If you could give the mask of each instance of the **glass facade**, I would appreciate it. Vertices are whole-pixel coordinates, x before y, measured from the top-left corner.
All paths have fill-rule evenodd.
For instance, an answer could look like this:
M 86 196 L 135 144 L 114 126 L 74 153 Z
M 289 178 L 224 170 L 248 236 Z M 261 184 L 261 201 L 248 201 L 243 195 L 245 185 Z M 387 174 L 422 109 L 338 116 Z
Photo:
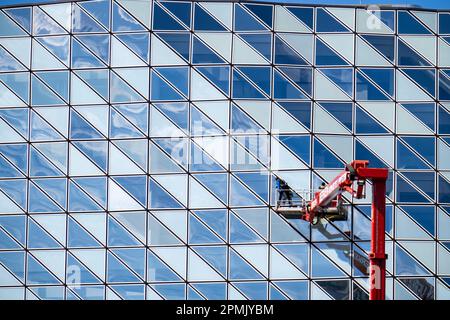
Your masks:
M 281 177 L 294 189 L 315 189 L 338 174 L 353 159 L 369 160 L 372 167 L 390 168 L 386 199 L 387 208 L 386 247 L 388 255 L 387 294 L 388 299 L 450 299 L 450 13 L 416 9 L 286 6 L 248 2 L 95 0 L 0 9 L 0 299 L 368 299 L 367 254 L 370 242 L 370 184 L 366 200 L 345 199 L 349 207 L 349 220 L 317 224 L 285 219 L 272 210 L 276 201 L 275 178 Z

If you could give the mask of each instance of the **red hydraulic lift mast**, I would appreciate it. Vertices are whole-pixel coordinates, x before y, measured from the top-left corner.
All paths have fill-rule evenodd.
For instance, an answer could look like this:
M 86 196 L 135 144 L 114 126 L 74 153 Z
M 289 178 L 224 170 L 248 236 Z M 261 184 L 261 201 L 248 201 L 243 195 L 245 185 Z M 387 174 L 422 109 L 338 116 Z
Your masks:
M 369 162 L 365 160 L 356 160 L 346 166 L 345 170 L 341 173 L 326 186 L 321 190 L 315 193 L 313 199 L 303 207 L 284 207 L 277 204 L 276 211 L 288 218 L 299 218 L 308 221 L 313 224 L 317 223 L 321 217 L 326 217 L 331 218 L 340 216 L 342 192 L 350 192 L 355 198 L 360 199 L 365 197 L 365 184 L 366 180 L 372 181 L 372 201 L 371 214 L 372 218 L 371 227 L 371 251 L 369 255 L 370 292 L 369 297 L 370 300 L 385 300 L 385 284 L 386 262 L 387 256 L 385 252 L 385 204 L 386 182 L 388 175 L 388 170 L 384 168 L 368 168 Z M 356 190 L 353 189 L 353 185 L 356 181 Z

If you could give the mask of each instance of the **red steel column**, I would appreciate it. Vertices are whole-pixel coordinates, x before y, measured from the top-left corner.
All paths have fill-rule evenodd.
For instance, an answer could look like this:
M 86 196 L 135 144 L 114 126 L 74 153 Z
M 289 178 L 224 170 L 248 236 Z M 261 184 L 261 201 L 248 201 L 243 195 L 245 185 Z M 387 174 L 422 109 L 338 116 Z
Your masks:
M 369 254 L 370 266 L 370 291 L 369 300 L 385 300 L 385 281 L 386 267 L 385 240 L 385 203 L 386 179 L 380 178 L 375 179 L 372 179 L 373 183 L 372 189 L 373 193 L 371 214 L 372 216 L 371 230 L 372 234 L 371 243 L 371 253 Z

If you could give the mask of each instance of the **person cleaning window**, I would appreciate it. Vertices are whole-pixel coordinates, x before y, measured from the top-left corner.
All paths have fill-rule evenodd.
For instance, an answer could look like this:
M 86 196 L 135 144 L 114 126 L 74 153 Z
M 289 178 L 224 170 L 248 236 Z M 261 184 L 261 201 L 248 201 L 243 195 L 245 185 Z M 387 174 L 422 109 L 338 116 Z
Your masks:
M 278 177 L 276 177 L 275 185 L 277 190 L 278 196 L 277 206 L 288 205 L 286 206 L 291 206 L 293 205 L 292 200 L 292 191 L 287 183 L 282 179 Z

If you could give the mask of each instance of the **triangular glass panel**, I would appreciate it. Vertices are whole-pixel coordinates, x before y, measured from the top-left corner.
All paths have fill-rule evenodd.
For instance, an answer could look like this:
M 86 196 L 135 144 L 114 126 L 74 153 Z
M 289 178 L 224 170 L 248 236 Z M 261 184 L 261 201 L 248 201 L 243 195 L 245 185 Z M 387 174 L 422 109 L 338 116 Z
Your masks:
M 2 264 L 4 266 L 13 274 L 19 279 L 23 282 L 24 282 L 25 270 L 25 256 L 24 251 L 4 251 L 0 253 L 0 261 Z
M 66 190 L 66 182 L 67 182 L 65 178 L 58 179 L 53 178 L 51 179 L 33 179 L 33 182 L 49 195 L 55 201 L 63 208 L 66 208 L 67 195 Z
M 82 117 L 78 113 L 71 109 L 71 119 L 70 123 L 71 127 L 70 130 L 72 139 L 102 139 L 103 137 L 101 133 Z
M 112 178 L 127 191 L 137 200 L 145 207 L 146 201 L 146 188 L 147 180 L 146 176 L 116 176 Z
M 389 98 L 382 92 L 372 83 L 358 71 L 356 73 L 356 99 L 359 100 L 389 100 Z
M 420 202 L 418 203 L 425 202 L 430 202 L 430 200 L 429 200 L 417 190 L 406 180 L 399 175 L 397 175 L 397 187 L 396 200 L 399 202 L 410 202 L 415 203 Z
M 90 51 L 83 46 L 76 38 L 73 38 L 72 45 L 72 62 L 71 64 L 72 68 L 104 68 L 105 64 Z M 100 45 L 97 47 L 97 51 L 101 50 Z M 86 41 L 90 39 L 84 39 Z
M 353 96 L 353 69 L 345 68 L 328 68 L 326 69 L 320 69 L 320 73 L 321 72 L 327 77 L 344 92 L 351 97 Z
M 181 21 L 187 26 L 190 27 L 191 23 L 191 3 L 185 2 L 173 2 L 167 1 L 169 2 L 161 2 L 160 4 L 167 9 Z
M 226 28 L 217 20 L 209 13 L 198 4 L 195 5 L 194 25 L 194 29 L 197 31 L 226 31 Z
M 250 300 L 267 300 L 267 286 L 266 282 L 238 282 L 233 284 L 237 288 Z
M 107 281 L 112 283 L 119 282 L 140 282 L 141 280 L 133 273 L 118 259 L 110 252 L 108 252 L 107 261 Z
M 264 240 L 255 232 L 248 226 L 243 222 L 233 213 L 229 216 L 230 240 L 229 238 L 230 243 L 247 243 L 264 242 Z
M 255 121 L 250 117 L 235 104 L 233 102 L 232 107 L 231 128 L 234 133 L 265 133 L 265 130 Z
M 430 273 L 415 259 L 401 247 L 397 244 L 395 247 L 395 257 L 396 255 L 395 263 L 396 275 L 429 275 Z
M 32 284 L 60 284 L 60 281 L 53 275 L 40 263 L 29 253 L 27 256 L 27 283 Z
M 229 95 L 229 80 L 230 66 L 201 66 L 196 68 L 199 72 L 209 80 L 217 87 L 223 91 L 227 95 Z
M 109 92 L 109 70 L 105 69 L 98 70 L 79 70 L 74 72 L 96 92 L 96 93 L 100 95 L 106 100 L 108 100 Z
M 125 117 L 129 121 L 139 129 L 146 135 L 148 131 L 148 104 L 125 104 L 123 105 L 114 105 L 113 107 Z
M 406 211 L 409 216 L 411 217 L 417 222 L 432 235 L 435 235 L 436 218 L 435 217 L 435 208 L 432 206 L 401 206 L 402 210 Z
M 173 88 L 165 81 L 153 70 L 151 73 L 151 100 L 170 100 L 168 101 L 184 100 L 184 98 Z
M 114 140 L 114 145 L 116 145 L 119 149 L 121 151 L 144 171 L 146 170 L 147 166 L 147 139 L 135 139 L 133 140 Z
M 101 247 L 101 244 L 90 234 L 71 217 L 69 217 L 68 222 L 68 234 L 67 245 L 69 248 L 73 248 L 80 247 L 84 248 Z
M 112 103 L 118 103 L 139 102 L 143 102 L 144 98 L 133 88 L 114 72 L 110 72 L 110 92 L 111 94 L 110 99 Z
M 153 282 L 180 281 L 182 280 L 179 275 L 178 275 L 162 261 L 152 252 L 148 251 L 147 257 L 147 261 L 148 275 L 147 277 L 148 281 Z
M 0 180 L 0 190 L 7 195 L 18 204 L 25 210 L 26 206 L 27 194 L 27 184 L 26 180 L 20 179 L 16 179 L 12 180 Z M 5 216 L 4 220 L 7 219 Z M 1 220 L 0 223 L 1 225 Z
M 90 177 L 88 178 L 71 178 L 75 183 L 94 200 L 102 206 L 106 208 L 106 202 L 107 194 L 106 196 L 107 188 L 106 184 L 107 180 L 106 177 Z
M 110 39 L 108 35 L 102 35 L 96 34 L 94 35 L 79 35 L 73 38 L 78 40 L 106 64 L 109 62 L 110 49 L 109 48 Z M 78 48 L 78 51 L 81 52 L 85 50 L 84 48 Z M 80 61 L 82 56 L 79 52 L 80 56 Z M 83 53 L 86 54 L 88 53 Z
M 279 69 L 291 80 L 307 93 L 307 94 L 312 95 L 312 68 L 304 68 L 284 67 L 280 67 Z
M 380 68 L 374 69 L 364 68 L 360 70 L 387 93 L 392 97 L 393 97 L 394 91 L 394 69 L 389 68 Z
M 137 55 L 146 62 L 150 61 L 149 60 L 150 37 L 148 33 L 129 33 L 125 34 L 117 34 L 117 38 L 118 38 L 129 48 Z
M 432 172 L 402 172 L 403 175 L 412 182 L 424 192 L 431 198 L 434 199 L 435 195 L 434 188 L 435 190 L 435 174 Z
M 159 4 L 155 3 L 153 7 L 153 30 L 171 30 L 169 31 L 185 30 L 186 28 L 175 19 L 162 8 Z
M 414 18 L 412 14 L 406 11 L 398 11 L 398 22 L 397 20 L 398 28 L 398 33 L 401 34 L 431 34 L 431 33 L 425 26 L 420 23 L 418 19 Z
M 262 5 L 256 4 L 244 3 L 243 5 L 248 9 L 261 20 L 270 28 L 272 28 L 273 18 L 273 7 L 270 5 Z
M 314 247 L 311 248 L 312 252 L 312 277 L 343 277 L 345 274 L 323 255 L 320 250 L 319 250 Z
M 226 204 L 227 202 L 228 191 L 227 184 L 227 174 L 198 174 L 193 177 L 199 180 L 202 184 L 206 186 L 208 190 L 219 198 L 222 202 Z M 191 168 L 192 170 L 192 165 Z
M 126 229 L 115 220 L 111 217 L 109 217 L 108 222 L 108 246 L 136 246 L 140 244 L 135 237 L 130 233 L 130 231 Z
M 69 211 L 82 212 L 95 211 L 99 211 L 103 210 L 92 198 L 87 195 L 86 191 L 82 191 L 78 186 L 71 181 L 69 185 Z
M 30 86 L 30 80 L 29 73 L 22 73 L 0 74 L 0 81 L 1 81 L 25 102 L 29 104 Z
M 28 223 L 28 248 L 60 248 L 61 246 L 55 239 L 51 237 L 49 233 L 48 233 L 39 225 L 33 220 L 29 218 Z
M 274 89 L 273 95 L 275 99 L 307 99 L 303 92 L 302 92 L 284 77 L 279 71 L 275 70 L 274 73 L 274 77 L 273 81 Z
M 247 33 L 243 33 L 238 35 L 252 47 L 265 57 L 266 59 L 271 60 L 272 52 L 272 38 L 271 34 L 261 34 Z
M 42 80 L 56 93 L 66 101 L 68 101 L 69 95 L 68 89 L 69 85 L 69 75 L 68 71 L 54 71 L 50 72 L 44 72 L 34 73 Z
M 349 64 L 341 57 L 329 47 L 321 40 L 318 38 L 316 38 L 316 65 L 322 66 L 347 65 Z
M 51 37 L 36 37 L 35 39 L 55 56 L 62 62 L 67 66 L 69 65 L 69 48 L 70 36 L 53 36 Z
M 240 98 L 261 99 L 266 97 L 257 89 L 255 87 L 251 82 L 244 77 L 238 72 L 234 68 L 233 71 L 233 98 Z
M 264 203 L 256 197 L 248 188 L 244 187 L 244 185 L 231 175 L 230 194 L 230 201 L 232 206 L 242 206 L 261 205 Z
M 269 201 L 269 189 L 268 191 L 269 182 L 268 175 L 261 172 L 255 173 L 241 173 L 237 172 L 236 175 L 243 183 L 260 197 L 267 202 Z
M 37 151 L 33 147 L 30 150 L 30 176 L 40 176 L 44 177 L 49 176 L 61 176 L 64 174 L 58 170 L 56 166 L 52 164 Z
M 14 23 L 14 20 L 9 18 L 4 12 L 0 12 L 0 24 L 2 27 L 0 31 L 0 35 L 1 37 L 8 36 L 19 36 L 26 35 L 25 31 L 21 28 L 20 28 L 18 24 Z
M 281 135 L 277 137 L 284 145 L 288 147 L 291 151 L 309 165 L 310 159 L 310 136 L 300 135 Z
M 23 172 L 27 172 L 28 164 L 28 148 L 26 144 L 0 144 L 0 154 L 5 157 L 19 169 Z M 12 172 L 7 170 L 6 172 Z
M 219 244 L 223 242 L 220 238 L 207 228 L 207 227 L 191 214 L 190 213 L 189 220 L 189 243 L 194 245 L 197 244 Z
M 395 57 L 395 38 L 394 36 L 384 35 L 361 35 L 368 43 L 376 49 L 384 56 L 390 61 L 393 62 Z
M 408 148 L 405 146 L 406 145 L 399 140 L 397 142 L 397 168 L 402 169 L 430 169 L 430 167 L 417 155 Z
M 67 33 L 59 24 L 48 15 L 39 7 L 35 6 L 33 9 L 33 31 L 34 35 L 42 35 L 59 34 L 63 34 Z
M 313 30 L 314 26 L 314 8 L 300 7 L 287 7 L 287 9 L 312 30 Z
M 124 117 L 118 112 L 112 109 L 110 113 L 111 120 L 110 121 L 110 137 L 115 139 L 120 138 L 135 138 L 144 137 L 144 134 L 140 131 L 134 126 Z
M 128 12 L 115 2 L 113 2 L 113 11 L 112 28 L 113 32 L 134 31 L 146 31 L 146 29 L 140 24 L 138 20 L 131 16 Z
M 62 105 L 67 104 L 59 97 L 46 86 L 34 75 L 32 77 L 32 105 Z
M 201 135 L 203 136 L 208 135 L 223 134 L 223 132 L 219 126 L 218 126 L 198 109 L 198 108 L 191 104 L 191 135 Z
M 217 271 L 223 276 L 226 277 L 227 269 L 227 246 L 196 246 L 192 249 L 198 254 L 205 260 Z
M 317 8 L 316 15 L 317 13 L 316 20 L 316 31 L 319 32 L 349 32 L 350 30 L 346 27 L 331 14 L 329 12 L 322 8 Z
M 314 167 L 319 168 L 339 168 L 341 167 L 345 164 L 340 160 L 327 148 L 317 139 L 315 137 L 314 142 Z
M 240 67 L 236 69 L 241 72 L 247 77 L 261 89 L 269 96 L 270 96 L 270 92 L 271 84 L 270 80 L 271 76 L 271 68 L 269 67 Z
M 31 8 L 29 7 L 22 8 L 18 7 L 19 8 L 12 8 L 3 10 L 15 21 L 15 22 L 21 26 L 29 33 L 31 33 Z
M 171 67 L 169 68 L 155 68 L 155 70 L 161 75 L 169 82 L 173 85 L 187 97 L 189 89 L 189 80 L 188 82 L 189 74 L 189 67 Z
M 410 146 L 416 151 L 433 165 L 435 165 L 435 141 L 434 137 L 418 137 L 416 136 L 414 137 L 405 136 L 401 138 Z
M 28 120 L 29 118 L 27 109 L 17 108 L 12 109 L 0 109 L 0 117 L 4 119 L 8 123 L 18 132 L 25 138 L 29 137 L 28 136 Z
M 73 7 L 73 11 L 72 15 L 73 19 L 72 24 L 72 32 L 77 33 L 100 32 L 106 32 L 106 30 L 93 18 L 83 10 L 76 4 Z
M 80 149 L 82 153 L 98 166 L 104 171 L 106 171 L 107 161 L 107 148 L 108 146 L 106 141 L 72 141 L 73 144 Z
M 166 44 L 186 60 L 189 61 L 190 53 L 190 39 L 191 37 L 189 33 L 155 33 L 160 37 L 161 37 Z
M 197 171 L 223 171 L 224 169 L 214 158 L 207 154 L 204 150 L 199 147 L 193 142 L 191 144 L 191 156 L 190 171 L 196 172 Z
M 116 249 L 112 250 L 113 253 L 123 261 L 123 262 L 143 279 L 145 276 L 145 248 L 134 248 L 132 249 Z
M 361 108 L 358 105 L 355 110 L 356 112 L 356 118 L 355 123 L 356 127 L 355 129 L 357 134 L 361 134 L 388 133 L 388 131 L 372 117 L 368 114 Z
M 219 55 L 212 50 L 200 40 L 196 37 L 194 37 L 193 40 L 193 47 L 192 52 L 193 54 L 192 63 L 197 64 L 215 64 L 220 63 L 224 64 L 225 62 Z
M 418 83 L 421 87 L 427 91 L 430 95 L 435 96 L 436 88 L 435 74 L 435 70 L 433 69 L 399 69 L 404 72 L 412 79 Z
M 79 2 L 78 4 L 97 20 L 107 29 L 109 29 L 110 17 L 110 1 L 108 0 L 98 0 L 100 1 Z
M 372 166 L 376 167 L 383 168 L 389 167 L 383 160 L 376 155 L 358 140 L 356 140 L 355 143 L 355 158 L 358 159 L 367 159 L 371 165 Z
M 311 125 L 311 103 L 309 102 L 286 102 L 280 101 L 279 104 L 285 110 L 298 121 L 304 125 L 305 127 L 309 129 Z
M 235 6 L 235 23 L 234 27 L 236 31 L 252 31 L 267 30 L 267 27 L 266 27 L 254 16 L 249 12 L 242 7 L 242 6 L 238 4 L 236 5 Z
M 277 36 L 275 38 L 275 59 L 274 59 L 276 64 L 299 65 L 303 65 L 307 66 L 308 64 L 299 54 L 286 44 Z
M 151 178 L 149 181 L 149 206 L 152 208 L 184 208 L 179 202 L 174 199 L 172 195 L 168 194 L 166 190 L 165 190 Z
M 0 45 L 0 58 L 2 62 L 1 66 L 0 67 L 0 71 L 24 71 L 26 70 L 24 66 L 9 53 L 4 49 Z
M 415 51 L 411 48 L 403 41 L 400 38 L 398 41 L 398 64 L 404 66 L 431 66 L 430 63 L 423 58 Z
M 259 279 L 263 279 L 263 276 L 259 273 L 248 263 L 239 256 L 234 250 L 230 250 L 230 260 L 229 264 L 230 264 L 229 268 L 230 272 L 229 276 L 231 280 L 244 280 Z
M 67 264 L 72 267 L 70 270 L 67 270 L 67 277 L 68 281 L 72 284 L 90 284 L 101 283 L 101 280 L 97 277 L 77 259 L 71 254 L 69 253 L 67 256 Z M 71 271 L 72 270 L 77 270 L 78 273 L 79 271 L 79 279 L 75 279 L 75 278 L 71 272 Z

